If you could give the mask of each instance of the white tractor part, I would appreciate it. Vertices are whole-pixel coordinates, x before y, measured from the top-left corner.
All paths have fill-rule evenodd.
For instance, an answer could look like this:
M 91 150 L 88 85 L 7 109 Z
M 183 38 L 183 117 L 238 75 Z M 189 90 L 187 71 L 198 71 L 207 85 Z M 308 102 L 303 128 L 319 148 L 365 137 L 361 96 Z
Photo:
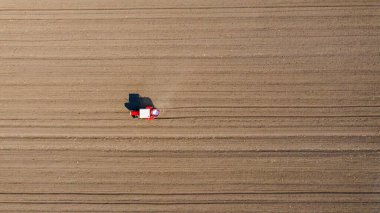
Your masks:
M 139 118 L 144 119 L 150 118 L 151 115 L 150 112 L 152 110 L 148 109 L 139 109 Z

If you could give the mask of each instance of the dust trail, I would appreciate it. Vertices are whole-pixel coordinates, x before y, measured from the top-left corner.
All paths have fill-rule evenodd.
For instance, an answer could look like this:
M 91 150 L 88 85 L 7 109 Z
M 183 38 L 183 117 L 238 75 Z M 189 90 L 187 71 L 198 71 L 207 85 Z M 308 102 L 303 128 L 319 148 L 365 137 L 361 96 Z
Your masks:
M 291 106 L 293 105 L 284 106 L 286 105 L 278 106 L 220 106 L 214 105 L 216 106 L 185 106 L 175 107 L 165 108 L 168 109 L 174 109 L 172 110 L 179 109 L 247 109 L 264 108 L 262 109 L 271 108 L 275 109 L 278 108 L 301 108 L 299 109 L 308 108 L 376 108 L 380 107 L 380 105 L 343 105 L 331 106 L 327 106 L 319 105 L 321 106 L 313 105 L 297 105 Z
M 178 97 L 177 91 L 181 91 L 181 89 L 184 85 L 185 81 L 189 78 L 185 78 L 188 76 L 191 76 L 191 74 L 194 70 L 194 68 L 190 67 L 189 66 L 186 70 L 182 68 L 183 69 L 179 68 L 177 74 L 175 75 L 168 76 L 168 78 L 164 78 L 167 80 L 167 86 L 165 89 L 172 92 L 159 94 L 158 101 L 160 109 L 164 111 L 165 109 L 170 107 L 174 105 L 173 104 L 175 97 Z

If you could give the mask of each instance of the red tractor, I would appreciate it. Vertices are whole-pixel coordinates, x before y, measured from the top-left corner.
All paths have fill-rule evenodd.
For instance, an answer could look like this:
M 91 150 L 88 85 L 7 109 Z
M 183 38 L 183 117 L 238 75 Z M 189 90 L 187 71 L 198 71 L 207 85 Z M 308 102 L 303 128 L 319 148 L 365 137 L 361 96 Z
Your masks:
M 145 106 L 147 107 L 137 110 L 132 110 L 130 111 L 130 115 L 134 118 L 138 118 L 143 119 L 152 120 L 156 118 L 157 118 L 160 113 L 159 109 L 157 109 L 151 106 Z

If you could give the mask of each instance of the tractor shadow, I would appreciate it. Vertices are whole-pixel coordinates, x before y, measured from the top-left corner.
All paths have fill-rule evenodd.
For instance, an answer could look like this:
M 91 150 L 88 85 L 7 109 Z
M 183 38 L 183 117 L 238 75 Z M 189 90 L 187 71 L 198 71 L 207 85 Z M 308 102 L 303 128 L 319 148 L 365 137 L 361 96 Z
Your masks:
M 142 97 L 138 94 L 136 93 L 130 93 L 129 95 L 128 102 L 124 103 L 124 105 L 127 109 L 131 111 L 136 110 L 138 110 L 142 108 L 147 108 L 145 107 L 150 106 L 154 107 L 154 105 L 152 101 L 149 97 Z

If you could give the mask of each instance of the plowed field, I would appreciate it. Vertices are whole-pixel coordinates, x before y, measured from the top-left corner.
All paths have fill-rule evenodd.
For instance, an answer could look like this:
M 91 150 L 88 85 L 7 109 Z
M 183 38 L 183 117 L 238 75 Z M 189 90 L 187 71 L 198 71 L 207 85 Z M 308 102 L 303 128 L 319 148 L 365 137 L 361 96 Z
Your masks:
M 0 5 L 0 211 L 13 212 L 254 212 L 380 212 L 380 2 L 376 0 L 327 0 L 315 1 L 293 0 L 237 0 L 233 1 L 197 0 L 186 1 L 174 0 L 108 0 L 1 0 Z M 161 111 L 160 118 L 153 121 L 131 119 L 124 105 L 130 93 L 137 93 L 152 100 Z

